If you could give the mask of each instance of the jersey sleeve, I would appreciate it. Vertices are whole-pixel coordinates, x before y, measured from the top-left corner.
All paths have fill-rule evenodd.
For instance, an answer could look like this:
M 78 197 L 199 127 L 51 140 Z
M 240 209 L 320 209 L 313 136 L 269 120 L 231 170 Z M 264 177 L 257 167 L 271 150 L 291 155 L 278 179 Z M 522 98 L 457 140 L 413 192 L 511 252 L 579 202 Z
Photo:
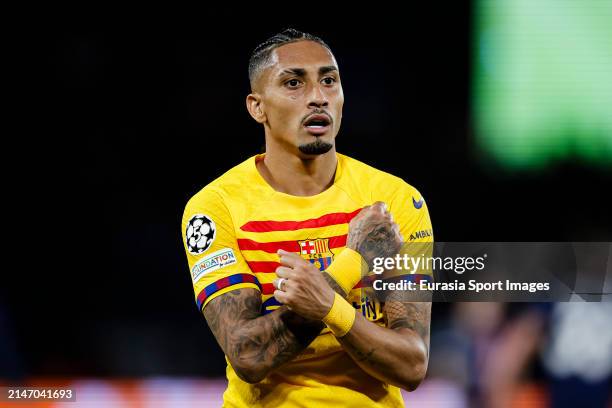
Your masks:
M 213 190 L 206 188 L 193 197 L 186 206 L 182 220 L 182 234 L 184 246 L 186 253 L 197 305 L 200 311 L 214 298 L 232 290 L 243 288 L 252 288 L 262 290 L 256 276 L 251 271 L 238 248 L 237 241 L 231 215 L 220 194 Z
M 403 238 L 404 242 L 401 253 L 406 254 L 412 257 L 419 257 L 423 256 L 428 257 L 432 256 L 434 239 L 432 225 L 427 205 L 424 199 L 417 189 L 402 181 L 396 190 L 389 204 L 394 220 L 400 228 L 400 232 Z M 424 274 L 433 276 L 433 271 L 429 268 L 421 268 L 413 273 Z
M 417 189 L 404 182 L 402 182 L 397 189 L 389 204 L 391 212 L 395 221 L 399 227 L 405 243 L 424 242 L 433 242 L 433 231 L 427 205 L 424 199 Z

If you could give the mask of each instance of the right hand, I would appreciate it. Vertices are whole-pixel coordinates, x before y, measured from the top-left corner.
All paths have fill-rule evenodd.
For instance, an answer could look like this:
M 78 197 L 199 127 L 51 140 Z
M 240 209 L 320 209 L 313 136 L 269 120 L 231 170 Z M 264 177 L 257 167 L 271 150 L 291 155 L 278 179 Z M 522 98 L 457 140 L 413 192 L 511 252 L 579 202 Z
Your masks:
M 364 207 L 357 216 L 354 217 L 349 224 L 349 231 L 347 239 L 347 247 L 359 252 L 371 269 L 374 258 L 381 257 L 393 257 L 398 253 L 403 242 L 402 236 L 399 231 L 399 227 L 393 220 L 391 213 L 388 211 L 385 203 L 378 201 L 372 205 Z
M 277 276 L 284 279 L 283 283 L 281 288 L 274 291 L 274 297 L 281 303 L 287 306 L 290 310 L 307 319 L 316 320 L 320 320 L 327 315 L 333 304 L 334 300 L 334 291 L 328 284 L 320 270 L 297 254 L 282 250 L 278 251 L 281 266 L 275 269 Z

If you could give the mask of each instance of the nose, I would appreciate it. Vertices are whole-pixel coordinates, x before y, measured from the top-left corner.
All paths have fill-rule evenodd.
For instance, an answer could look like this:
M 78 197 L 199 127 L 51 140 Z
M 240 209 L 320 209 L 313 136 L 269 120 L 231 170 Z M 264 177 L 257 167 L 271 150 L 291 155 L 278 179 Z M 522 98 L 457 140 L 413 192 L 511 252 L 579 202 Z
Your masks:
M 322 90 L 320 86 L 313 86 L 309 96 L 309 100 L 308 107 L 311 108 L 318 107 L 316 108 L 326 107 L 330 104 L 325 94 Z

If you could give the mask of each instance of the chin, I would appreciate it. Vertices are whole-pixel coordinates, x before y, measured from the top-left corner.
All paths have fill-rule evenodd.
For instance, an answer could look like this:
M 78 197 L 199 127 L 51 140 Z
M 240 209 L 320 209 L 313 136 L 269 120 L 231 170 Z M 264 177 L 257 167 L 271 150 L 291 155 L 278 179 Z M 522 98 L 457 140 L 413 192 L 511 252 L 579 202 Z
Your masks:
M 307 142 L 301 143 L 298 147 L 299 151 L 304 154 L 310 156 L 316 156 L 324 154 L 330 151 L 334 146 L 333 139 L 329 140 L 328 138 L 318 137 L 315 140 Z

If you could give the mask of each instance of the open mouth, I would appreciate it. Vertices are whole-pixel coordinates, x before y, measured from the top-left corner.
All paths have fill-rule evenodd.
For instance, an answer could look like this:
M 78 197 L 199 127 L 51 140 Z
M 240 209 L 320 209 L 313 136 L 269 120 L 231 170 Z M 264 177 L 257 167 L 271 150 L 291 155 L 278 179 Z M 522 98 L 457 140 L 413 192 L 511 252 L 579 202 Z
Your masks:
M 330 118 L 326 115 L 318 114 L 310 116 L 305 122 L 304 125 L 308 132 L 315 135 L 319 135 L 325 133 L 329 129 L 331 122 Z

